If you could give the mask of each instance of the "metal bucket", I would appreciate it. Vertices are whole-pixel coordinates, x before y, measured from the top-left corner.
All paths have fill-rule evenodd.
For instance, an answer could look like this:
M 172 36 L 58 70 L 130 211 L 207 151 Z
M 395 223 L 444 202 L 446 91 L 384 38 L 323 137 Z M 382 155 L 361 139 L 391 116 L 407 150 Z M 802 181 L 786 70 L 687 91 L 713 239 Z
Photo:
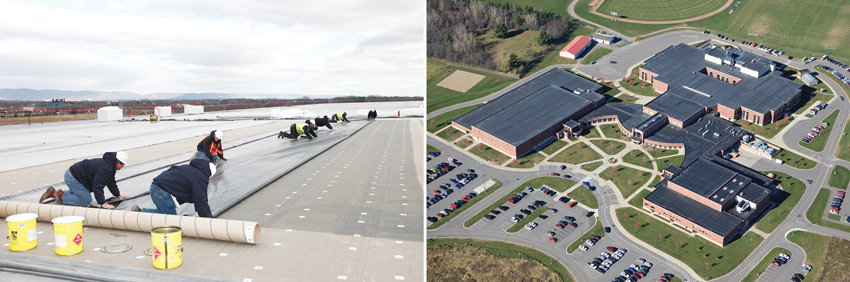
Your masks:
M 163 226 L 154 228 L 151 232 L 153 245 L 152 249 L 153 263 L 153 267 L 161 269 L 169 269 L 179 267 L 182 263 L 182 231 L 180 227 L 174 226 Z
M 37 246 L 37 241 L 36 220 L 39 215 L 32 213 L 25 213 L 21 214 L 17 214 L 7 217 L 9 247 L 11 251 L 23 251 L 32 249 Z
M 52 221 L 54 225 L 55 247 L 55 251 L 57 255 L 72 255 L 82 252 L 82 238 L 83 229 L 82 224 L 85 218 L 81 216 L 64 216 L 55 218 Z

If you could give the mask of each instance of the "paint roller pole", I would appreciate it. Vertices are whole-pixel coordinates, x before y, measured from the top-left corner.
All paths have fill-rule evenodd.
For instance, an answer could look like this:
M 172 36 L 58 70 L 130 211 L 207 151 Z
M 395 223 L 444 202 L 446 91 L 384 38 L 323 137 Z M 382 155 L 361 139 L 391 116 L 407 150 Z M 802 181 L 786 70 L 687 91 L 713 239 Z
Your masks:
M 98 227 L 132 231 L 149 232 L 154 228 L 167 225 L 177 226 L 184 230 L 183 236 L 253 244 L 258 244 L 260 237 L 260 225 L 256 222 L 210 218 L 137 212 L 61 205 L 48 205 L 32 203 L 0 201 L 0 217 L 8 217 L 12 215 L 24 213 L 34 213 L 38 215 L 37 221 L 50 222 L 55 218 L 63 216 L 81 216 L 85 218 L 84 225 Z

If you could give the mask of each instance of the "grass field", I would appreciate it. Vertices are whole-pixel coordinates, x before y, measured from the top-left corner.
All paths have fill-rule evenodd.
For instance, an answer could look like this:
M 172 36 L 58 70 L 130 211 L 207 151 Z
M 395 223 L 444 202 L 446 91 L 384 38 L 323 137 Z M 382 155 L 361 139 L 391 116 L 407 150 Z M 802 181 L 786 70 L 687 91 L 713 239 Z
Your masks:
M 433 146 L 429 144 L 425 144 L 427 145 L 426 147 L 427 151 L 425 152 L 434 152 L 434 151 L 442 153 L 442 151 Z
M 795 168 L 802 169 L 809 169 L 813 168 L 816 164 L 816 162 L 798 155 L 790 151 L 782 150 L 778 154 L 774 156 L 774 159 L 779 159 L 783 160 L 784 164 Z
M 656 166 L 658 167 L 659 171 L 664 169 L 668 167 L 670 165 L 681 166 L 684 160 L 684 155 L 677 155 L 679 156 L 675 156 L 666 158 L 658 159 L 656 162 Z
M 464 138 L 455 142 L 456 145 L 461 148 L 466 148 L 472 144 L 475 143 L 470 139 L 472 138 Z
M 826 102 L 832 99 L 835 95 L 828 95 L 817 93 L 808 93 L 804 91 L 803 95 L 801 97 L 801 102 L 796 105 L 790 109 L 795 114 L 799 115 L 809 111 L 816 103 Z
M 834 214 L 830 214 L 832 213 L 828 214 L 827 213 L 827 218 L 831 220 L 839 221 L 841 220 L 841 216 Z
M 620 82 L 620 85 L 627 90 L 634 93 L 643 96 L 656 97 L 662 94 L 657 92 L 652 89 L 652 84 L 648 82 L 644 81 L 639 78 L 639 72 L 640 66 L 631 69 L 629 75 L 625 80 Z
M 581 63 L 584 64 L 591 64 L 591 62 L 600 60 L 603 57 L 613 52 L 613 50 L 602 47 L 601 48 L 601 44 L 596 44 L 596 46 L 583 58 Z
M 743 119 L 737 119 L 734 123 L 749 131 L 754 133 L 764 138 L 769 139 L 773 137 L 785 128 L 789 123 L 795 119 L 790 116 L 788 120 L 781 119 L 773 123 L 765 124 L 767 125 L 762 126 L 747 122 Z
M 595 146 L 600 149 L 607 154 L 614 155 L 625 149 L 626 145 L 625 143 L 619 141 L 609 140 L 591 140 L 590 142 Z
M 596 163 L 591 163 L 581 166 L 581 170 L 582 169 L 586 171 L 591 172 L 595 170 L 604 164 L 603 162 L 594 162 Z
M 439 61 L 429 59 L 426 64 L 427 70 L 427 81 L 426 85 L 427 105 L 427 112 L 429 113 L 445 107 L 477 99 L 486 96 L 504 88 L 518 79 L 509 77 L 447 64 Z M 457 70 L 461 70 L 485 76 L 485 78 L 478 83 L 467 92 L 463 93 L 437 86 L 437 84 Z
M 822 220 L 821 216 L 822 216 L 829 201 L 831 195 L 829 189 L 821 188 L 816 196 L 815 200 L 811 205 L 806 212 L 806 218 L 814 224 L 847 232 L 850 232 L 850 226 L 826 220 Z
M 535 30 L 509 30 L 507 38 L 502 39 L 494 37 L 494 33 L 493 29 L 489 29 L 479 37 L 479 41 L 486 47 L 489 53 L 493 54 L 494 58 L 507 57 L 511 54 L 516 54 L 520 61 L 527 62 L 535 58 L 527 57 L 527 50 L 536 53 L 546 50 L 546 46 L 539 45 L 536 40 L 540 32 Z
M 457 139 L 462 136 L 466 135 L 467 134 L 453 127 L 449 127 L 436 133 L 437 136 L 442 138 L 450 142 L 451 142 Z
M 542 150 L 542 152 L 546 153 L 547 155 L 551 155 L 553 154 L 564 146 L 568 144 L 566 141 L 560 140 L 556 140 L 558 141 L 554 142 Z
M 792 254 L 788 249 L 778 247 L 773 249 L 767 254 L 763 260 L 762 260 L 752 269 L 750 273 L 741 280 L 741 282 L 754 282 L 758 277 L 767 267 L 771 265 L 770 262 L 775 258 L 781 253 L 787 254 L 793 256 L 798 254 Z
M 687 19 L 710 13 L 722 7 L 727 2 L 724 0 L 712 0 L 700 1 L 678 0 L 666 0 L 662 1 L 652 0 L 605 0 L 596 10 L 605 15 L 609 15 L 613 12 L 617 12 L 620 18 L 651 21 L 659 21 Z
M 605 124 L 599 126 L 606 138 L 609 138 L 614 139 L 619 138 L 624 135 L 621 131 L 619 126 L 616 124 Z
M 459 215 L 464 211 L 472 207 L 477 203 L 481 201 L 501 187 L 501 182 L 494 179 L 493 180 L 497 183 L 490 187 L 483 192 L 472 198 L 465 204 L 447 216 L 438 219 L 438 221 L 428 225 L 427 230 L 433 230 L 438 228 L 448 222 L 455 217 Z M 478 219 L 482 218 L 486 213 L 481 215 Z M 433 215 L 425 215 L 428 216 L 435 216 Z M 489 210 L 486 211 L 489 212 Z
M 578 61 L 560 57 L 560 51 L 573 39 L 578 36 L 586 36 L 588 37 L 595 33 L 595 30 L 582 27 L 576 27 L 567 37 L 566 39 L 556 43 L 555 44 L 549 53 L 545 54 L 542 59 L 531 67 L 523 76 L 527 76 L 537 72 L 549 66 L 559 64 L 577 64 Z M 509 2 L 524 2 L 520 1 L 513 0 Z M 566 13 L 566 8 L 564 8 L 564 12 Z M 568 2 L 563 5 L 568 5 Z
M 812 140 L 808 143 L 805 143 L 801 141 L 797 141 L 801 146 L 816 152 L 820 152 L 823 151 L 829 138 L 832 128 L 834 128 L 835 123 L 839 110 L 834 110 L 830 115 L 823 119 L 823 122 L 830 124 L 830 126 L 826 126 L 817 137 Z
M 652 175 L 648 172 L 642 170 L 642 175 L 638 175 L 639 171 L 633 168 L 622 166 L 618 166 L 615 171 L 612 169 L 606 169 L 599 174 L 601 178 L 612 181 L 620 191 L 624 199 L 627 198 L 649 180 Z M 629 183 L 631 180 L 631 186 Z
M 560 262 L 540 251 L 527 247 L 499 241 L 464 239 L 427 239 L 427 275 L 430 281 L 453 281 L 462 277 L 466 280 L 473 281 L 509 281 L 515 279 L 518 274 L 531 281 L 540 281 L 551 282 L 560 281 L 571 282 L 575 280 L 569 272 Z
M 484 104 L 478 104 L 450 111 L 429 119 L 427 123 L 427 131 L 433 133 L 445 127 L 450 125 L 453 120 L 469 112 L 478 107 L 482 106 Z
M 809 264 L 813 266 L 812 271 L 807 274 L 805 278 L 806 281 L 830 281 L 828 280 L 822 279 L 824 272 L 824 260 L 830 245 L 830 237 L 804 231 L 791 231 L 786 237 L 789 241 L 798 245 L 805 251 L 806 255 L 805 264 Z
M 663 29 L 676 26 L 677 25 L 646 25 L 629 23 L 618 21 L 613 21 L 609 18 L 599 16 L 590 12 L 591 8 L 589 5 L 590 0 L 580 0 L 575 6 L 575 13 L 579 16 L 595 23 L 603 25 L 619 32 L 627 36 L 632 37 L 649 33 Z
M 678 150 L 668 149 L 653 149 L 649 151 L 650 155 L 655 158 L 659 158 L 667 156 L 674 155 L 678 154 L 680 152 Z
M 596 224 L 589 230 L 579 238 L 568 246 L 567 253 L 571 253 L 578 249 L 578 247 L 588 240 L 591 236 L 595 235 L 599 236 L 603 238 L 605 237 L 604 229 L 598 218 L 596 220 Z
M 571 145 L 553 157 L 548 160 L 551 162 L 557 162 L 562 163 L 577 164 L 599 159 L 603 157 L 591 148 L 587 144 L 583 142 L 579 142 Z
M 686 264 L 704 279 L 710 280 L 728 273 L 738 266 L 764 239 L 751 231 L 741 237 L 734 240 L 725 246 L 721 247 L 698 236 L 691 237 L 681 229 L 669 225 L 652 216 L 648 215 L 633 208 L 618 208 L 615 213 L 624 229 L 636 237 L 671 256 L 675 257 Z M 677 252 L 675 243 L 680 244 Z M 659 239 L 659 234 L 662 234 L 663 239 Z M 709 268 L 704 264 L 709 262 Z M 625 213 L 627 218 L 621 217 Z
M 475 147 L 474 147 L 468 151 L 486 160 L 494 163 L 500 165 L 511 159 L 510 157 L 482 143 Z
M 648 183 L 647 186 L 648 188 L 652 188 L 656 186 L 661 181 L 661 177 L 657 175 L 653 178 L 653 180 Z
M 829 244 L 823 265 L 823 272 L 821 276 L 824 281 L 850 281 L 850 272 L 849 274 L 846 269 L 850 268 L 850 260 L 847 259 L 847 253 L 850 252 L 850 241 L 839 239 L 841 238 L 833 237 L 829 239 Z
M 586 138 L 600 138 L 602 137 L 599 131 L 596 127 L 590 127 L 592 128 L 587 128 L 583 130 L 582 135 L 583 136 Z
M 567 196 L 576 201 L 592 209 L 598 209 L 598 202 L 596 198 L 592 192 L 588 189 L 583 186 L 581 186 L 568 193 Z
M 787 217 L 800 200 L 806 188 L 802 181 L 782 172 L 774 171 L 763 171 L 764 174 L 771 173 L 775 173 L 775 178 L 783 189 L 776 195 L 771 197 L 771 201 L 777 205 L 772 209 L 755 224 L 755 228 L 767 233 L 773 232 Z
M 645 189 L 643 190 L 642 190 L 630 200 L 627 202 L 631 205 L 638 209 L 642 209 L 643 201 L 644 198 L 652 192 L 650 191 Z
M 645 154 L 640 150 L 632 150 L 627 154 L 623 156 L 623 161 L 627 163 L 633 164 L 639 166 L 652 170 L 653 169 L 653 165 L 650 157 Z
M 845 190 L 847 189 L 848 183 L 850 183 L 850 171 L 845 167 L 838 165 L 836 165 L 832 171 L 829 180 L 829 185 L 832 187 Z
M 528 154 L 516 160 L 516 163 L 512 162 L 507 165 L 508 167 L 515 168 L 531 168 L 535 166 L 539 162 L 545 159 L 546 157 L 542 155 L 542 154 L 538 152 L 533 152 L 535 153 Z
M 509 3 L 514 6 L 520 7 L 531 6 L 534 10 L 551 12 L 561 16 L 565 18 L 570 18 L 567 8 L 570 2 L 565 2 L 561 0 L 484 0 L 484 2 L 488 2 L 492 3 L 499 4 Z

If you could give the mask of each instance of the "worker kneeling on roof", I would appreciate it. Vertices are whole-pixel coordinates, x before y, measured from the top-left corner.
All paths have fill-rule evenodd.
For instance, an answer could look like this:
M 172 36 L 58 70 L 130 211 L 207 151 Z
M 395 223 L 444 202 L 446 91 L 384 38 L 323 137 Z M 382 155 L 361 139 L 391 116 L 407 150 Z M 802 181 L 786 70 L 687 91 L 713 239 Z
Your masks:
M 226 161 L 228 160 L 223 156 L 223 151 L 221 143 L 221 139 L 224 138 L 224 132 L 217 130 L 212 130 L 210 134 L 206 136 L 198 143 L 197 148 L 198 152 L 196 152 L 192 159 L 200 158 L 211 162 L 216 163 L 218 159 Z
M 307 138 L 311 139 L 318 136 L 314 130 L 316 127 L 309 119 L 302 123 L 295 123 L 290 126 L 290 132 L 286 132 L 282 131 L 279 131 L 278 138 L 286 137 L 285 138 L 295 139 L 302 135 L 306 136 Z
M 333 131 L 335 131 L 334 130 L 330 123 L 331 123 L 328 117 L 326 116 L 322 117 L 319 117 L 315 118 L 315 125 L 318 127 L 324 126 Z
M 350 122 L 347 118 L 347 113 L 345 112 L 341 112 L 343 113 L 339 113 L 332 115 L 332 120 L 335 121 L 339 121 Z
M 212 217 L 211 209 L 208 203 L 208 196 L 207 192 L 209 180 L 216 172 L 216 166 L 212 163 L 208 161 L 200 159 L 194 159 L 187 165 L 173 166 L 156 177 L 153 181 L 150 187 L 150 196 L 157 208 L 153 209 L 146 208 L 140 209 L 137 204 L 132 206 L 131 210 L 153 213 L 168 214 L 176 215 L 176 208 L 184 203 L 193 203 L 198 216 L 210 218 Z
M 128 160 L 128 153 L 121 151 L 118 152 L 108 152 L 104 153 L 103 157 L 98 159 L 87 159 L 76 163 L 66 170 L 64 177 L 68 190 L 57 190 L 51 186 L 47 190 L 42 196 L 39 202 L 41 203 L 50 198 L 55 198 L 56 202 L 60 204 L 78 206 L 89 206 L 91 203 L 91 193 L 94 193 L 96 201 L 100 207 L 111 209 L 115 206 L 105 203 L 104 190 L 107 186 L 112 195 L 119 199 L 130 198 L 120 194 L 115 178 L 116 171 L 122 169 Z

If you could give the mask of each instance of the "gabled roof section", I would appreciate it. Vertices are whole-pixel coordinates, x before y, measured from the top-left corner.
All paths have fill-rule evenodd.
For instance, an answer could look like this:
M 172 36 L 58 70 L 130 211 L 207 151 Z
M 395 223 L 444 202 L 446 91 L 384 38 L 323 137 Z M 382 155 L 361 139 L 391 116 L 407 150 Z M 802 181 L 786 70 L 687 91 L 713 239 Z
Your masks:
M 568 52 L 575 55 L 580 51 L 589 43 L 590 43 L 591 39 L 585 36 L 579 36 L 575 38 L 566 46 L 566 47 L 561 50 L 561 52 Z

